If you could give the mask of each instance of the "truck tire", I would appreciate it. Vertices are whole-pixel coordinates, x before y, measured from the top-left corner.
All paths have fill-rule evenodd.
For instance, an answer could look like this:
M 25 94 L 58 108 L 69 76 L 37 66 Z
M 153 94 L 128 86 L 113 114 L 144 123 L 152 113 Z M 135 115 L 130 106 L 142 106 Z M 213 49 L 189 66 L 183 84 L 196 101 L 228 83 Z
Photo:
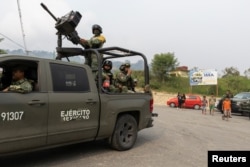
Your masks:
M 138 132 L 137 123 L 134 117 L 128 114 L 124 115 L 122 115 L 122 116 L 118 118 L 113 134 L 111 138 L 111 147 L 115 149 L 120 151 L 124 151 L 129 149 L 132 148 L 136 141 Z

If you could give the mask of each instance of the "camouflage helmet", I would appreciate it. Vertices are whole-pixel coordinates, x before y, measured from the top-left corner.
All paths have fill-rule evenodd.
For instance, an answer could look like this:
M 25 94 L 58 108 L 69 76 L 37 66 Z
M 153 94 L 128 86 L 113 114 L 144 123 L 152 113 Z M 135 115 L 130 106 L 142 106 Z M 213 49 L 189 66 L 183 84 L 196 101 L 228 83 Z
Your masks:
M 107 66 L 111 67 L 110 68 L 111 71 L 112 67 L 112 61 L 107 60 L 106 59 L 103 63 L 102 67 Z
M 125 66 L 126 68 L 125 64 L 122 64 L 119 69 L 121 70 L 119 71 L 125 71 Z
M 102 27 L 100 25 L 96 24 L 95 23 L 92 27 L 92 33 L 94 33 L 94 30 L 99 30 L 100 33 L 102 33 Z
M 12 70 L 13 72 L 16 71 L 24 72 L 28 70 L 27 69 L 25 66 L 21 65 L 18 65 L 14 66 Z
M 125 63 L 124 66 L 130 68 L 131 64 L 130 66 L 130 63 Z

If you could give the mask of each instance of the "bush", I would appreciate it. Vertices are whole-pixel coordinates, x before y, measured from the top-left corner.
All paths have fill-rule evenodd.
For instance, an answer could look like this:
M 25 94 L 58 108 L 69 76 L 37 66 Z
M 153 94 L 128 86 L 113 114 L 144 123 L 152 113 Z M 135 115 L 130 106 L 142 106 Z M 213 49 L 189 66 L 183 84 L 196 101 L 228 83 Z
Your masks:
M 151 88 L 154 89 L 160 90 L 159 89 L 161 88 L 161 84 L 158 82 L 151 82 L 150 85 Z

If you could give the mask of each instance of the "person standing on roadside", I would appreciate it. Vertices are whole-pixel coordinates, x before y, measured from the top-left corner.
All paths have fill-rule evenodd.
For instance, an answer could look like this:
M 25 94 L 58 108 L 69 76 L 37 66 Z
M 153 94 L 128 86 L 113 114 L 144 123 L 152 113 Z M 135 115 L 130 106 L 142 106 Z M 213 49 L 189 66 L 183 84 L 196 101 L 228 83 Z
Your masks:
M 186 95 L 183 93 L 181 97 L 181 108 L 185 108 L 185 105 Z
M 228 97 L 231 102 L 231 98 L 233 98 L 233 95 L 230 90 L 227 90 L 226 94 L 224 96 L 223 94 L 223 99 L 224 101 L 226 97 L 227 98 Z M 229 118 L 232 118 L 231 114 L 232 116 L 231 111 L 231 109 L 229 112 Z M 222 102 L 223 104 L 223 101 Z
M 214 115 L 214 111 L 216 99 L 214 96 L 214 94 L 212 93 L 210 98 L 209 99 L 209 107 L 210 115 Z
M 178 104 L 177 109 L 181 108 L 182 104 L 182 96 L 180 92 L 178 92 L 177 96 Z
M 208 105 L 208 100 L 207 102 L 206 96 L 203 96 L 202 103 L 202 107 L 201 105 L 202 110 L 202 114 L 206 115 L 206 109 Z
M 222 109 L 224 114 L 222 115 L 222 119 L 223 121 L 226 117 L 228 122 L 228 120 L 230 115 L 231 109 L 231 101 L 229 97 L 227 96 L 226 95 L 225 99 L 222 104 Z

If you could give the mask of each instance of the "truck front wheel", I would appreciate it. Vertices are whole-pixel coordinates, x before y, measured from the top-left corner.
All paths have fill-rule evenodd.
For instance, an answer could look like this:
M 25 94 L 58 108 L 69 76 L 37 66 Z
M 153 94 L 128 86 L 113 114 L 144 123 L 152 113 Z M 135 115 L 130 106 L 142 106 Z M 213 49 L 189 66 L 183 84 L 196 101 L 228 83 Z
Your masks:
M 127 114 L 119 117 L 116 124 L 113 134 L 111 138 L 111 147 L 117 150 L 122 151 L 132 148 L 136 141 L 138 132 L 137 123 L 134 117 L 128 114 Z

